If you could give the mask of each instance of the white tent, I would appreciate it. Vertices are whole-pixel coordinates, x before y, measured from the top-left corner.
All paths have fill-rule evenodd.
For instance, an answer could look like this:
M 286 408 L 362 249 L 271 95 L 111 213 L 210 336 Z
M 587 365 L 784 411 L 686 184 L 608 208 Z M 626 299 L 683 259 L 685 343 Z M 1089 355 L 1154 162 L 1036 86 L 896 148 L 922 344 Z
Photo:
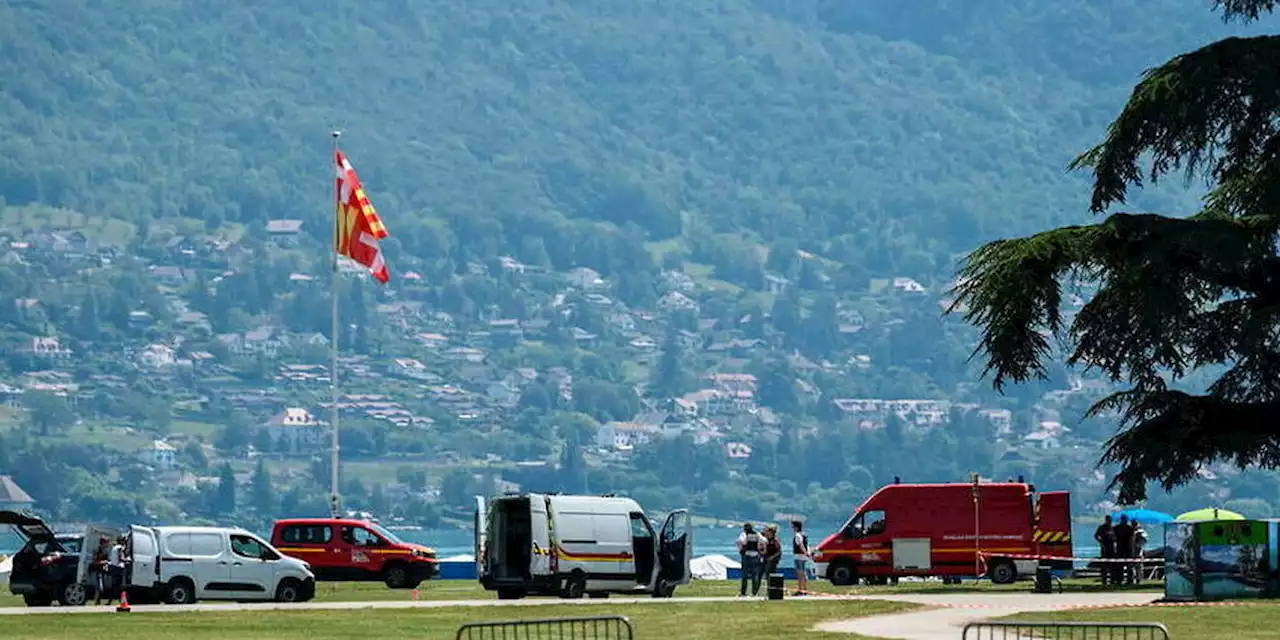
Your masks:
M 731 568 L 741 568 L 740 562 L 723 555 L 716 554 L 694 558 L 690 564 L 693 578 L 703 580 L 727 580 L 727 570 Z
M 0 562 L 0 588 L 8 589 L 9 579 L 12 568 L 13 561 L 12 557 L 6 557 L 0 556 L 4 558 Z

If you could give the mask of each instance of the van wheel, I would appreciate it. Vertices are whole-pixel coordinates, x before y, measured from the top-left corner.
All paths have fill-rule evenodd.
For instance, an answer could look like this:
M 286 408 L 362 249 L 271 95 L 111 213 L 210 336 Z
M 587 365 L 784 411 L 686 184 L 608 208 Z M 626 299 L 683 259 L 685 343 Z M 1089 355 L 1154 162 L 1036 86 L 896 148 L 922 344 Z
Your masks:
M 846 561 L 843 561 L 831 566 L 828 571 L 828 578 L 833 585 L 840 586 L 850 586 L 856 584 L 857 580 L 857 575 L 856 570 L 852 564 Z
M 196 598 L 194 585 L 189 579 L 183 578 L 177 578 L 169 582 L 166 593 L 166 600 L 169 604 L 180 605 L 195 604 Z
M 566 580 L 562 588 L 561 597 L 567 599 L 581 599 L 585 593 L 586 589 L 586 577 L 580 572 L 573 572 Z
M 988 576 L 993 584 L 1012 584 L 1016 581 L 1017 575 L 1017 571 L 1015 565 L 1010 560 L 1000 560 L 991 565 L 988 572 Z
M 63 586 L 60 590 L 58 597 L 59 603 L 63 606 L 83 606 L 87 601 L 87 590 L 85 586 L 78 582 L 73 582 Z
M 394 564 L 387 567 L 384 572 L 384 582 L 388 588 L 397 589 L 408 588 L 410 580 L 408 570 L 403 564 Z
M 277 588 L 275 596 L 275 601 L 283 603 L 296 603 L 302 601 L 301 587 L 298 580 L 291 578 L 286 578 L 280 582 Z
M 498 589 L 497 594 L 499 600 L 517 600 L 523 598 L 524 594 L 523 590 L 517 589 L 504 588 L 502 589 Z

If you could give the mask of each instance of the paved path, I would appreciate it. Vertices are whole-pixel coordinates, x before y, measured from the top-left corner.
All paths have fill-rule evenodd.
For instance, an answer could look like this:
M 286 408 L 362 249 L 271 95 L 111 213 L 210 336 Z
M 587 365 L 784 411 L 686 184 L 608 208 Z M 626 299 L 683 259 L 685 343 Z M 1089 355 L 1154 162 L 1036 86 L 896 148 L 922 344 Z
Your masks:
M 409 600 L 342 602 L 313 601 L 304 603 L 200 603 L 185 606 L 167 605 L 136 605 L 131 608 L 134 613 L 232 612 L 257 611 L 296 611 L 319 610 L 441 608 L 456 607 L 503 607 L 569 605 L 583 606 L 617 604 L 664 604 L 698 602 L 750 602 L 734 597 L 683 597 L 668 599 L 660 599 L 649 597 L 617 598 L 591 599 L 572 600 L 532 598 L 519 600 Z M 22 607 L 0 607 L 0 616 L 14 615 L 97 614 L 115 612 L 115 606 L 62 607 L 56 606 L 36 608 Z
M 1130 606 L 1150 604 L 1163 594 L 1151 592 L 1145 593 L 1020 594 L 890 594 L 847 597 L 849 599 L 906 602 L 923 605 L 930 608 L 917 611 L 822 623 L 815 627 L 817 631 L 858 634 L 871 637 L 907 640 L 956 640 L 960 638 L 963 626 L 970 622 L 1018 613 L 1118 606 Z

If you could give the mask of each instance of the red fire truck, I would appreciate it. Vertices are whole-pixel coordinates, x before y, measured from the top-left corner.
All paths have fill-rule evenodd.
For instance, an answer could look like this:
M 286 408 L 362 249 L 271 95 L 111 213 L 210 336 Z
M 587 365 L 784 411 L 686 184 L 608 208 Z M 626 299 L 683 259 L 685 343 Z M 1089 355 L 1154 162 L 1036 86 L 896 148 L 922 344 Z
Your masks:
M 899 576 L 940 576 L 945 582 L 984 575 L 997 584 L 1013 583 L 1021 575 L 1033 573 L 1041 558 L 1068 558 L 1072 557 L 1070 498 L 1068 491 L 1036 493 L 1034 486 L 1023 482 L 991 483 L 903 484 L 896 482 L 877 491 L 858 507 L 842 529 L 824 539 L 813 552 L 817 573 L 837 585 L 853 585 L 861 578 L 874 585 Z M 1070 560 L 1046 560 L 1053 568 L 1070 568 Z

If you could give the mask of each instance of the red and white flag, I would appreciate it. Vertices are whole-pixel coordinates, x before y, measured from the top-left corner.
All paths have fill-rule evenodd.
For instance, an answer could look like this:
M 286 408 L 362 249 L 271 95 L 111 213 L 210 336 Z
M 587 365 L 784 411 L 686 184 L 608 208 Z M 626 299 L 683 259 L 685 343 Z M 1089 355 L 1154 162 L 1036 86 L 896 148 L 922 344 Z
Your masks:
M 349 258 L 369 269 L 374 278 L 384 284 L 389 281 L 390 275 L 378 241 L 389 235 L 372 204 L 364 192 L 361 182 L 345 155 L 338 149 L 335 157 L 337 196 L 337 245 L 335 249 L 338 254 Z

